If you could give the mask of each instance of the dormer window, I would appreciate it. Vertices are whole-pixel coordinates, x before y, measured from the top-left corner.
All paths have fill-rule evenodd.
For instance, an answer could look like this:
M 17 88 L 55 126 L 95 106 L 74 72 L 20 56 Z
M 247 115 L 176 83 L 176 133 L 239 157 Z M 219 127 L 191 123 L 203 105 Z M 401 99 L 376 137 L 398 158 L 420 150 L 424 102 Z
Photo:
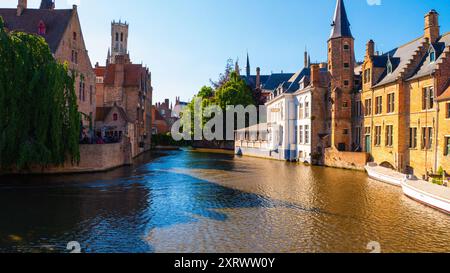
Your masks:
M 431 63 L 436 61 L 436 53 L 433 47 L 431 47 L 429 53 L 430 61 Z
M 44 22 L 42 21 L 40 21 L 38 27 L 38 34 L 41 35 L 45 35 L 46 33 L 46 27 Z
M 393 71 L 393 66 L 389 55 L 388 54 L 387 69 L 387 74 L 391 74 Z
M 391 74 L 393 71 L 392 63 L 389 62 L 387 65 L 387 74 Z

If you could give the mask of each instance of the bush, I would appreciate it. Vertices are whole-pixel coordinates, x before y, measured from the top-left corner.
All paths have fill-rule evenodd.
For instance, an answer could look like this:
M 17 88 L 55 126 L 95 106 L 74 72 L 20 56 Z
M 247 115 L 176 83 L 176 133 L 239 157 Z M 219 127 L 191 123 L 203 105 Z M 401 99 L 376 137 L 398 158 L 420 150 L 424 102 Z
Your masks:
M 161 134 L 153 135 L 152 138 L 152 146 L 173 146 L 182 147 L 189 146 L 191 145 L 190 141 L 175 141 L 172 137 L 170 133 L 166 133 L 168 134 Z

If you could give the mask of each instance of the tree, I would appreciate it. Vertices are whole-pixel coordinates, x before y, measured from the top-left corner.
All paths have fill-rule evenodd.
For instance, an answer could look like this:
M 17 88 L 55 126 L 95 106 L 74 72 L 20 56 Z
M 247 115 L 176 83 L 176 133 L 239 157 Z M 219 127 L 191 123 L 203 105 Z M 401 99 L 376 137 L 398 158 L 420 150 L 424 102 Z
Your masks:
M 233 61 L 231 58 L 227 60 L 227 62 L 224 73 L 219 74 L 219 78 L 217 82 L 210 80 L 212 87 L 216 90 L 222 87 L 225 83 L 229 81 L 231 73 L 232 73 L 234 68 L 233 69 L 234 63 L 233 65 Z
M 43 166 L 54 165 L 61 165 L 70 159 L 72 163 L 79 163 L 79 136 L 81 119 L 77 106 L 77 100 L 74 88 L 74 73 L 69 73 L 67 64 L 60 64 L 56 62 L 52 55 L 48 45 L 42 37 L 19 32 L 5 33 L 3 20 L 0 16 L 0 168 L 6 168 L 15 167 L 21 169 L 37 165 Z
M 214 89 L 211 87 L 207 86 L 203 86 L 197 95 L 197 97 L 199 97 L 203 99 L 206 99 L 214 97 Z
M 242 105 L 245 107 L 249 105 L 254 105 L 254 101 L 251 90 L 234 70 L 230 75 L 229 80 L 225 83 L 216 91 L 215 96 L 216 102 L 224 111 L 226 108 L 226 106 L 231 105 L 235 106 L 238 105 Z

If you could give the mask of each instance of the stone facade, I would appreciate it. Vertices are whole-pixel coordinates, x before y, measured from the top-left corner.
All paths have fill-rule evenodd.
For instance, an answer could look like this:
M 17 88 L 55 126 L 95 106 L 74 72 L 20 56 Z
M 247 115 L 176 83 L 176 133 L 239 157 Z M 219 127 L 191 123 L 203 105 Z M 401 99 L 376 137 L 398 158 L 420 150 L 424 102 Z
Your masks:
M 140 64 L 133 64 L 129 58 L 127 49 L 128 33 L 128 25 L 120 22 L 119 23 L 113 22 L 111 26 L 113 53 L 111 57 L 111 48 L 108 52 L 108 57 L 106 61 L 106 66 L 101 66 L 97 64 L 95 68 L 96 74 L 96 85 L 99 91 L 97 95 L 97 107 L 104 107 L 108 108 L 115 107 L 122 109 L 125 114 L 125 119 L 130 124 L 126 126 L 128 129 L 133 128 L 133 132 L 128 131 L 128 136 L 132 143 L 132 155 L 134 157 L 146 151 L 150 150 L 151 145 L 152 125 L 152 97 L 153 89 L 151 83 L 151 74 L 148 68 Z
M 78 107 L 79 111 L 83 116 L 83 123 L 85 128 L 89 128 L 90 122 L 95 119 L 96 103 L 96 95 L 95 76 L 85 43 L 78 14 L 77 6 L 73 4 L 73 8 L 69 10 L 61 9 L 55 9 L 55 5 L 45 4 L 43 0 L 40 9 L 32 9 L 27 6 L 27 1 L 22 1 L 18 0 L 18 9 L 0 9 L 0 16 L 4 19 L 7 30 L 15 30 L 22 31 L 42 36 L 49 45 L 51 51 L 57 61 L 63 64 L 67 62 L 71 71 L 75 71 L 76 77 L 75 86 L 75 90 L 78 100 Z
M 362 140 L 365 152 L 370 153 L 373 161 L 381 165 L 392 168 L 404 173 L 410 173 L 425 179 L 431 174 L 436 173 L 441 166 L 445 170 L 450 170 L 444 151 L 448 124 L 442 116 L 445 112 L 446 102 L 438 102 L 448 85 L 450 77 L 450 63 L 448 56 L 450 49 L 450 34 L 440 35 L 437 12 L 433 10 L 425 15 L 425 28 L 424 35 L 383 55 L 375 54 L 373 41 L 369 41 L 363 66 L 363 76 L 362 99 L 365 115 L 364 121 L 365 135 Z

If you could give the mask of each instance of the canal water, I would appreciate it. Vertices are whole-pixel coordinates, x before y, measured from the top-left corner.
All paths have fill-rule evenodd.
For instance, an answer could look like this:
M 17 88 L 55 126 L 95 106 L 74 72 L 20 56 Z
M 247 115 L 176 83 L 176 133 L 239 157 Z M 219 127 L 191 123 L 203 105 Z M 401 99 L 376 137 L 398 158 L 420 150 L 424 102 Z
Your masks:
M 0 252 L 66 252 L 67 242 L 78 241 L 82 252 L 255 252 L 370 252 L 366 247 L 371 242 L 378 242 L 382 252 L 450 252 L 450 217 L 413 201 L 403 195 L 401 189 L 371 180 L 364 173 L 334 169 L 304 166 L 282 162 L 250 158 L 236 158 L 231 155 L 197 153 L 189 150 L 147 154 L 138 160 L 135 165 L 100 174 L 71 175 L 36 177 L 0 177 Z

